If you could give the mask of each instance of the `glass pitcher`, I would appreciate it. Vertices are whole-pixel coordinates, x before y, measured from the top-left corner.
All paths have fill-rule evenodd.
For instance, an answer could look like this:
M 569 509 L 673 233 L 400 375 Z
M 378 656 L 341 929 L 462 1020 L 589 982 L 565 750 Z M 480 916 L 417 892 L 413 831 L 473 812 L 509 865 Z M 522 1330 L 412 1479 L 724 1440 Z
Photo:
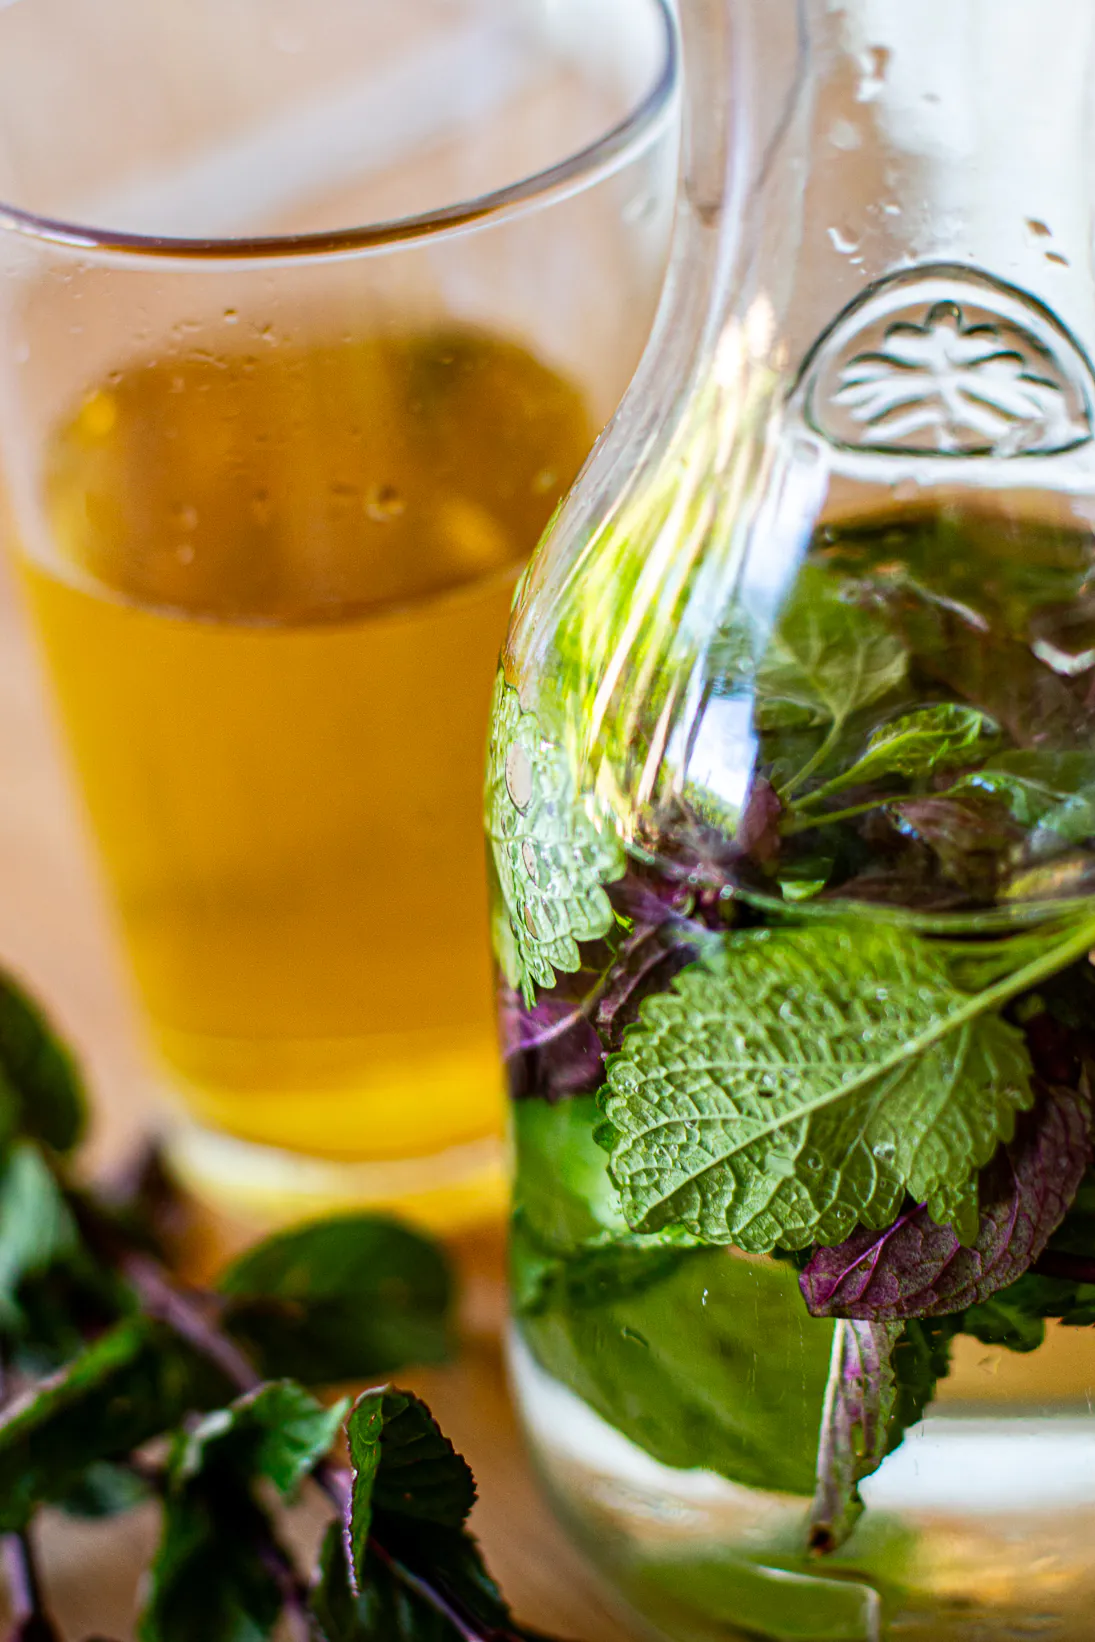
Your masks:
M 663 1636 L 801 1642 L 995 1642 L 1023 1636 L 1089 1642 L 1095 1622 L 1095 1194 L 1091 1080 L 1095 1057 L 1095 291 L 1091 265 L 1090 88 L 1095 13 L 1085 0 L 681 0 L 692 118 L 673 271 L 654 338 L 633 389 L 523 581 L 496 689 L 487 802 L 496 885 L 494 926 L 511 1093 L 516 1178 L 512 1229 L 514 1382 L 539 1468 L 561 1514 L 619 1590 Z

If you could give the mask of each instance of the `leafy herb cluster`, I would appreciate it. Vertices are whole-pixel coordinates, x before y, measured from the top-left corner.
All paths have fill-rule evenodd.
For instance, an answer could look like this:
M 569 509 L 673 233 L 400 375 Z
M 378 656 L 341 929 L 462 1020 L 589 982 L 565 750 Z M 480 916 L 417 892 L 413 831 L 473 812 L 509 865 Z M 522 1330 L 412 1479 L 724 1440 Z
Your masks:
M 731 640 L 713 636 L 709 698 L 750 703 L 756 752 L 750 795 L 735 820 L 700 787 L 653 815 L 635 814 L 632 860 L 600 881 L 614 914 L 548 983 L 503 996 L 512 1088 L 517 1100 L 582 1105 L 614 1202 L 571 1248 L 550 1234 L 519 1178 L 515 1246 L 526 1336 L 541 1359 L 656 1455 L 667 1454 L 621 1364 L 595 1360 L 582 1309 L 591 1283 L 617 1307 L 645 1309 L 645 1338 L 671 1328 L 682 1271 L 721 1245 L 798 1264 L 807 1312 L 821 1323 L 828 1355 L 810 1542 L 817 1552 L 836 1550 L 854 1527 L 862 1482 L 926 1407 L 958 1331 L 1021 1351 L 1040 1344 L 1049 1318 L 1077 1327 L 1095 1322 L 1095 1224 L 1091 1212 L 1095 1044 L 1095 660 L 1090 537 L 944 513 L 820 534 L 772 634 L 756 637 L 739 614 Z M 683 1421 L 696 1389 L 682 1369 L 663 1394 Z M 725 1474 L 753 1482 L 757 1472 L 734 1441 Z M 707 1429 L 691 1448 L 693 1465 L 726 1451 Z M 767 1487 L 779 1488 L 783 1462 L 769 1450 Z M 758 1376 L 780 1371 L 757 1339 Z M 574 848 L 567 857 L 577 883 L 584 868 Z
M 59 1642 L 34 1549 L 36 1516 L 46 1506 L 84 1517 L 114 1516 L 155 1498 L 162 1525 L 137 1628 L 143 1642 L 259 1642 L 280 1627 L 312 1642 L 514 1642 L 520 1635 L 466 1525 L 476 1492 L 470 1471 L 418 1398 L 386 1387 L 350 1400 L 322 1400 L 316 1392 L 444 1358 L 450 1346 L 452 1284 L 445 1258 L 435 1245 L 393 1221 L 365 1216 L 331 1220 L 278 1235 L 238 1259 L 211 1292 L 189 1288 L 170 1272 L 171 1198 L 153 1160 L 117 1193 L 98 1195 L 79 1184 L 71 1163 L 84 1127 L 85 1102 L 77 1069 L 36 1008 L 12 982 L 0 979 L 0 1532 L 8 1553 L 11 1642 Z M 318 1569 L 303 1567 L 286 1542 L 282 1509 L 307 1488 L 326 1499 L 330 1520 Z

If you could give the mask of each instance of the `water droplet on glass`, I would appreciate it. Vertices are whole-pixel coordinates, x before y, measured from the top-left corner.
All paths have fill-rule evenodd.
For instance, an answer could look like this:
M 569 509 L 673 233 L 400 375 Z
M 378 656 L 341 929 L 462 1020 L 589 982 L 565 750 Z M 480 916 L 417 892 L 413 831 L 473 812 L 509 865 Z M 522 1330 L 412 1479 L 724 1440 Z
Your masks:
M 919 500 L 921 493 L 921 487 L 917 480 L 911 477 L 900 480 L 892 486 L 892 492 L 894 499 L 900 503 L 915 502 Z
M 858 127 L 851 121 L 844 119 L 839 119 L 834 122 L 829 134 L 829 141 L 833 147 L 842 152 L 852 152 L 860 148 L 862 144 L 862 135 Z
M 892 1161 L 896 1154 L 896 1145 L 891 1141 L 880 1141 L 872 1148 L 873 1154 L 879 1161 L 886 1162 Z
M 265 525 L 269 523 L 273 510 L 269 492 L 263 488 L 253 494 L 250 503 L 250 511 L 253 518 L 258 525 Z
M 526 839 L 522 844 L 521 853 L 523 865 L 528 876 L 533 883 L 538 883 L 538 865 L 535 850 L 531 841 Z
M 171 522 L 174 527 L 188 533 L 196 529 L 199 518 L 198 511 L 192 504 L 178 503 L 171 510 Z
M 238 323 L 239 316 L 238 311 L 234 308 L 227 308 L 224 312 L 223 318 L 225 323 L 229 325 L 234 325 Z
M 869 48 L 859 59 L 862 75 L 856 94 L 857 100 L 862 103 L 871 102 L 877 99 L 884 88 L 892 56 L 890 48 L 879 46 Z
M 366 515 L 375 523 L 388 523 L 402 516 L 406 510 L 406 502 L 402 495 L 393 485 L 384 485 L 372 488 L 366 500 L 365 507 Z
M 833 246 L 838 253 L 851 256 L 859 251 L 859 242 L 850 232 L 835 227 L 830 227 L 827 232 Z
M 1071 267 L 1068 258 L 1056 251 L 1047 251 L 1045 254 L 1045 260 L 1051 264 L 1065 268 Z
M 559 482 L 558 473 L 553 468 L 542 468 L 534 476 L 531 489 L 535 495 L 546 495 L 558 488 Z
M 1030 233 L 1037 238 L 1052 238 L 1052 232 L 1050 228 L 1044 221 L 1037 219 L 1027 219 L 1026 225 Z
M 507 791 L 514 806 L 522 813 L 529 807 L 533 792 L 533 786 L 531 765 L 527 754 L 522 746 L 514 745 L 508 751 L 505 764 L 505 776 Z
M 701 1301 L 701 1305 L 706 1308 L 709 1298 L 709 1290 L 705 1288 L 702 1292 Z
M 194 562 L 195 554 L 195 550 L 192 543 L 186 543 L 178 546 L 175 551 L 175 556 L 179 563 L 185 566 L 189 565 Z
M 649 192 L 641 192 L 630 199 L 624 207 L 621 216 L 625 225 L 632 226 L 649 219 L 655 211 L 657 202 L 655 194 Z
M 621 1330 L 621 1338 L 632 1343 L 634 1343 L 645 1349 L 649 1350 L 649 1341 L 639 1332 L 629 1327 L 624 1326 Z

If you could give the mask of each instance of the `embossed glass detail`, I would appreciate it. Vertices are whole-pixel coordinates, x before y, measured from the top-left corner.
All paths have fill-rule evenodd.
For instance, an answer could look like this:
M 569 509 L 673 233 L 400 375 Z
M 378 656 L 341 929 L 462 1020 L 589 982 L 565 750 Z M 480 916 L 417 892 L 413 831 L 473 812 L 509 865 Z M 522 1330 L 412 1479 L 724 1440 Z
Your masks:
M 803 414 L 810 427 L 838 446 L 854 451 L 936 457 L 1052 455 L 1072 450 L 1092 439 L 1095 392 L 1091 365 L 1076 341 L 1042 304 L 1015 288 L 966 267 L 933 266 L 909 271 L 880 282 L 849 307 L 816 346 L 804 369 L 801 393 Z

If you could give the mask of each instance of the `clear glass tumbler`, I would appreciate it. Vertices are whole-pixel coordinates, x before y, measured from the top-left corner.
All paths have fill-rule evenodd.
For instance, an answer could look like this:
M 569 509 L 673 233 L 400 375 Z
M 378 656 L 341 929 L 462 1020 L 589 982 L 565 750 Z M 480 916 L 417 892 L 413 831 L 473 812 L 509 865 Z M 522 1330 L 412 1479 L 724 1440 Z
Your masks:
M 482 1213 L 497 1191 L 501 1094 L 490 997 L 485 877 L 478 823 L 483 731 L 497 651 L 518 572 L 629 380 L 648 334 L 663 276 L 675 185 L 676 36 L 663 0 L 153 0 L 21 0 L 0 10 L 0 444 L 12 541 L 150 1030 L 175 1169 L 208 1197 L 273 1217 L 346 1201 L 392 1202 L 450 1228 Z

